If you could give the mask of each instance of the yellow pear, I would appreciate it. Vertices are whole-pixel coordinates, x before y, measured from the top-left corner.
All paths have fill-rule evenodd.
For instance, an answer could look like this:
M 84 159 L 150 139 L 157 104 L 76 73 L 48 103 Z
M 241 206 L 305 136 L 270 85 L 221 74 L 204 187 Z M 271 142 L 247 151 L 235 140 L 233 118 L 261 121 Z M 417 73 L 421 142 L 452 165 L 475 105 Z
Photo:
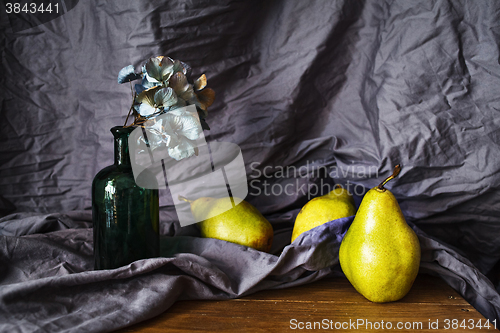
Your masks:
M 404 297 L 410 291 L 419 269 L 421 251 L 418 238 L 413 230 L 408 226 L 398 203 L 393 194 L 383 187 L 387 182 L 397 176 L 401 170 L 399 165 L 394 168 L 393 174 L 386 179 L 378 186 L 368 191 L 363 198 L 357 213 L 340 246 L 339 257 L 341 268 L 347 278 L 358 292 L 372 302 L 387 302 L 396 301 Z
M 301 234 L 318 226 L 333 220 L 354 215 L 356 211 L 353 197 L 349 192 L 340 185 L 336 185 L 334 190 L 325 195 L 313 199 L 306 203 L 297 216 L 294 225 L 291 241 L 292 242 Z
M 180 196 L 179 199 L 186 201 L 190 203 L 191 211 L 195 219 L 202 222 L 198 223 L 202 237 L 214 238 L 250 247 L 260 251 L 268 252 L 271 248 L 273 237 L 273 227 L 268 221 L 254 206 L 247 202 L 238 198 L 220 198 L 202 197 L 196 200 L 192 201 Z M 240 202 L 236 205 L 233 203 Z

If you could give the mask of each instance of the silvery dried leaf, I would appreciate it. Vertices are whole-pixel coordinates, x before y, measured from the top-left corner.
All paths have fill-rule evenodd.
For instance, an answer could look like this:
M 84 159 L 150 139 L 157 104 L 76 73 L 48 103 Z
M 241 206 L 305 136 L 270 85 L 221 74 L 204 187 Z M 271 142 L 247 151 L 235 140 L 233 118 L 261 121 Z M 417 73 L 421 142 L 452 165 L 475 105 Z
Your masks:
M 129 65 L 121 69 L 118 75 L 118 80 L 117 78 L 118 83 L 122 84 L 123 83 L 133 81 L 141 78 L 141 75 L 135 73 L 135 70 L 133 65 Z

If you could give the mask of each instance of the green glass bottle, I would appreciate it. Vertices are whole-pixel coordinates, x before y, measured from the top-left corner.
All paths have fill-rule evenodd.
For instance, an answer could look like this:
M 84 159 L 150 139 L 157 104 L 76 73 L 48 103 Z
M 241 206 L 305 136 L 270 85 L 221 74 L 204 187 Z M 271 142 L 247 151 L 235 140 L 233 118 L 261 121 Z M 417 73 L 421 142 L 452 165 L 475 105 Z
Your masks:
M 159 200 L 158 189 L 146 189 L 138 186 L 134 179 L 129 153 L 128 138 L 134 128 L 117 126 L 111 129 L 114 139 L 114 164 L 98 172 L 93 181 L 92 188 L 93 229 L 95 269 L 111 269 L 123 266 L 140 259 L 159 257 Z

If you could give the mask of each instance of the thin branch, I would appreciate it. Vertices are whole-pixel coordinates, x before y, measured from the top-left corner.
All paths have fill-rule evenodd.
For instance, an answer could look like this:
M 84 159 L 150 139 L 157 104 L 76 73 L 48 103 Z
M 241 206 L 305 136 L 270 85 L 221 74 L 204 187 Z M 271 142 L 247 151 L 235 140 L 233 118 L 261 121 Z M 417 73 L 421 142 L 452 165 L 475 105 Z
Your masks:
M 133 109 L 133 106 L 135 98 L 135 94 L 133 90 L 131 81 L 129 81 L 131 90 L 132 98 L 132 104 L 130 108 L 124 124 L 124 127 L 126 127 L 127 122 L 131 113 Z M 132 123 L 131 127 L 133 125 Z

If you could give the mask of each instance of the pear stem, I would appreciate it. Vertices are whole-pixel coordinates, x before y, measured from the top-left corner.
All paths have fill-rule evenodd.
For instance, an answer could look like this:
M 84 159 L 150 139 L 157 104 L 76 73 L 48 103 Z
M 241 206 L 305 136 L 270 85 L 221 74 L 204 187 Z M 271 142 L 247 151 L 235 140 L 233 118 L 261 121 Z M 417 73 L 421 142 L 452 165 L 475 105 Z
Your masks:
M 180 195 L 178 195 L 178 199 L 189 203 L 192 203 L 193 201 L 186 198 Z
M 401 166 L 399 164 L 395 166 L 392 174 L 379 184 L 377 188 L 382 191 L 384 191 L 385 190 L 384 185 L 388 182 L 396 177 L 397 177 L 401 170 Z

